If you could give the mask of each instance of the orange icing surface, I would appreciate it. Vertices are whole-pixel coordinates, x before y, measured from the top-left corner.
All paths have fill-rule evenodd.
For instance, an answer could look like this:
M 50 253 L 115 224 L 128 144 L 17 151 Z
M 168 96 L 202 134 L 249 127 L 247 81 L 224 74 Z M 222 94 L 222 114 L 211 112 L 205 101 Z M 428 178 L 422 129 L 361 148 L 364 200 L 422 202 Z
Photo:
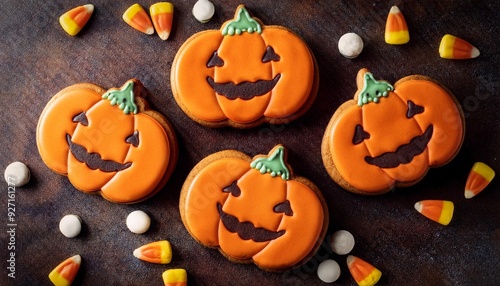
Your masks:
M 174 61 L 171 77 L 172 89 L 178 103 L 185 112 L 204 121 L 217 122 L 228 119 L 238 123 L 249 123 L 257 120 L 262 117 L 273 118 L 283 118 L 291 115 L 298 111 L 310 96 L 313 87 L 315 68 L 313 57 L 305 43 L 293 33 L 279 26 L 262 26 L 262 34 L 244 32 L 240 35 L 222 36 L 221 30 L 210 30 L 197 33 L 187 40 L 179 50 Z M 206 80 L 208 76 L 213 77 L 216 83 L 230 83 L 254 82 L 261 80 L 272 80 L 277 74 L 281 74 L 281 78 L 270 92 L 250 99 L 229 99 L 216 93 Z M 267 46 L 271 46 L 280 57 L 279 61 L 262 62 Z M 224 65 L 219 67 L 207 67 L 207 63 L 216 50 L 220 58 L 224 61 Z
M 370 103 L 359 107 L 356 103 L 352 104 L 338 116 L 329 136 L 329 146 L 335 166 L 343 178 L 352 186 L 365 192 L 377 192 L 393 186 L 395 182 L 415 182 L 425 175 L 429 167 L 439 166 L 448 162 L 456 153 L 460 147 L 463 137 L 463 128 L 462 119 L 459 109 L 448 92 L 436 84 L 428 80 L 413 79 L 396 83 L 394 92 L 389 92 L 388 98 L 381 98 L 379 103 Z M 393 152 L 400 146 L 410 143 L 411 139 L 422 134 L 431 124 L 433 128 L 433 134 L 424 151 L 414 157 L 411 162 L 391 168 L 382 168 L 368 164 L 365 160 L 366 156 L 378 156 L 388 152 Z M 353 144 L 354 129 L 359 123 L 365 131 L 371 135 L 360 144 Z M 411 118 L 406 117 L 408 99 L 424 108 L 424 112 Z
M 67 175 L 72 184 L 78 189 L 85 192 L 101 191 L 103 196 L 110 200 L 117 202 L 133 202 L 145 197 L 153 191 L 160 182 L 167 168 L 170 157 L 170 144 L 165 130 L 158 122 L 148 115 L 143 113 L 125 115 L 117 106 L 112 106 L 109 100 L 103 100 L 98 92 L 80 89 L 63 94 L 48 104 L 41 116 L 37 132 L 37 142 L 40 154 L 48 167 L 61 174 Z M 66 134 L 72 135 L 71 141 L 84 147 L 88 153 L 98 153 L 103 160 L 110 160 L 123 164 L 130 162 L 131 166 L 124 170 L 116 172 L 105 172 L 98 169 L 94 170 L 90 169 L 86 163 L 78 161 L 69 150 Z M 84 110 L 88 121 L 88 126 L 73 122 L 73 118 Z M 139 144 L 136 148 L 124 140 L 135 132 L 139 131 Z
M 292 180 L 285 181 L 278 176 L 273 178 L 270 174 L 261 174 L 258 170 L 250 169 L 250 162 L 242 159 L 234 158 L 223 158 L 210 163 L 197 174 L 190 185 L 185 199 L 185 223 L 193 237 L 204 245 L 214 247 L 218 246 L 227 255 L 231 258 L 241 260 L 247 260 L 252 259 L 258 266 L 268 269 L 283 269 L 295 265 L 305 258 L 312 251 L 322 231 L 324 218 L 324 211 L 320 200 L 310 188 L 300 182 Z M 283 235 L 270 241 L 256 242 L 251 239 L 245 240 L 236 233 L 231 233 L 221 221 L 217 208 L 217 203 L 221 204 L 224 212 L 236 217 L 239 222 L 250 222 L 257 228 L 264 228 L 273 232 L 286 231 Z M 293 212 L 293 216 L 288 216 L 283 213 L 278 213 L 273 210 L 274 206 L 285 201 L 289 201 Z M 222 191 L 224 187 L 228 186 L 236 180 L 241 193 L 238 197 Z

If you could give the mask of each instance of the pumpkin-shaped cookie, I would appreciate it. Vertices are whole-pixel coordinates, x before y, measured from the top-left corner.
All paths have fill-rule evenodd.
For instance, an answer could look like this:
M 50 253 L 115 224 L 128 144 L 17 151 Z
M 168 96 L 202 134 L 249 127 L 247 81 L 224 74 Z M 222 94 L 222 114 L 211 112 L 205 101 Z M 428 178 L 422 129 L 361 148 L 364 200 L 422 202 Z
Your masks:
M 197 33 L 188 39 L 180 48 L 173 62 L 171 73 L 171 85 L 174 98 L 183 111 L 196 122 L 210 127 L 231 126 L 239 128 L 247 128 L 266 122 L 277 124 L 289 122 L 303 114 L 311 105 L 316 95 L 318 84 L 318 69 L 313 55 L 303 40 L 289 30 L 281 26 L 265 26 L 257 19 L 252 17 L 242 4 L 236 10 L 235 18 L 224 23 L 220 30 L 208 30 Z
M 121 89 L 114 88 L 107 91 L 100 87 L 92 84 L 77 84 L 64 89 L 51 98 L 41 114 L 37 128 L 37 144 L 40 155 L 47 166 L 57 173 L 68 176 L 71 183 L 78 189 L 87 193 L 97 192 L 110 201 L 121 203 L 134 203 L 148 198 L 156 193 L 166 182 L 174 169 L 177 158 L 177 144 L 173 129 L 168 122 L 160 113 L 147 109 L 146 102 L 141 95 L 147 91 L 138 80 L 128 80 Z
M 282 270 L 302 264 L 315 253 L 323 239 L 328 225 L 328 210 L 320 191 L 313 183 L 304 178 L 294 176 L 286 161 L 285 147 L 278 145 L 270 151 L 268 156 L 260 155 L 252 158 L 238 151 L 228 150 L 210 155 L 197 164 L 190 173 L 182 188 L 180 202 L 181 217 L 189 233 L 202 245 L 219 249 L 229 259 L 236 262 L 252 262 L 266 270 Z
M 397 81 L 393 86 L 386 82 L 376 80 L 368 70 L 363 69 L 358 72 L 357 81 L 358 89 L 353 99 L 341 105 L 334 114 L 326 130 L 322 143 L 322 155 L 324 164 L 331 177 L 345 189 L 361 194 L 379 194 L 387 192 L 395 187 L 412 185 L 421 180 L 430 168 L 444 165 L 452 159 L 460 149 L 464 136 L 464 120 L 462 110 L 451 92 L 428 77 L 420 76 L 410 76 Z

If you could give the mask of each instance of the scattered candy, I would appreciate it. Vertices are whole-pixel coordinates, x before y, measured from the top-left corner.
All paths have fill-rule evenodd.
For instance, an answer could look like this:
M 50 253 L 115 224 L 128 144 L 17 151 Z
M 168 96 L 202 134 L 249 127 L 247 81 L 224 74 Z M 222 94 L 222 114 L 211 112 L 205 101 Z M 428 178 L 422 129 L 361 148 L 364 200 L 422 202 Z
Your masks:
M 167 40 L 170 34 L 172 27 L 173 16 L 174 8 L 173 4 L 169 2 L 159 2 L 154 4 L 150 8 L 150 13 L 154 27 L 159 36 L 163 40 Z
M 215 9 L 213 4 L 208 0 L 198 0 L 193 7 L 192 12 L 193 15 L 199 22 L 204 23 L 208 22 L 213 16 L 215 12 Z
M 124 13 L 122 17 L 125 22 L 135 29 L 146 34 L 150 35 L 154 33 L 154 28 L 149 17 L 144 9 L 140 5 L 136 3 L 129 7 Z
M 10 185 L 14 184 L 13 185 L 17 187 L 20 187 L 28 183 L 30 179 L 30 171 L 29 169 L 24 163 L 20 162 L 14 162 L 10 164 L 9 164 L 5 170 L 4 175 L 5 181 Z
M 317 274 L 319 278 L 320 279 L 324 282 L 327 283 L 331 283 L 336 281 L 340 276 L 341 272 L 339 264 L 336 261 L 329 259 L 320 263 L 317 269 Z
M 426 217 L 430 219 L 443 225 L 448 225 L 453 217 L 454 205 L 451 201 L 435 200 L 423 200 L 425 201 L 420 201 L 415 204 L 415 209 L 420 213 Z
M 69 35 L 74 36 L 79 33 L 86 24 L 90 18 L 94 10 L 94 6 L 91 4 L 87 4 L 82 6 L 79 6 L 67 12 L 60 16 L 59 22 L 62 27 Z
M 71 285 L 78 272 L 81 262 L 81 255 L 76 255 L 67 259 L 61 263 L 55 268 L 50 273 L 48 276 L 52 283 L 57 286 L 67 286 Z
M 149 229 L 151 221 L 149 216 L 144 212 L 139 210 L 137 210 L 132 212 L 128 215 L 126 220 L 126 224 L 130 231 L 137 234 L 141 234 L 146 232 Z
M 70 214 L 65 216 L 61 219 L 59 224 L 59 228 L 62 234 L 67 237 L 70 238 L 76 237 L 81 231 L 82 226 L 81 221 L 81 219 L 76 215 Z
M 162 276 L 164 283 L 165 286 L 186 286 L 187 284 L 187 274 L 185 270 L 183 269 L 170 269 L 163 272 Z
M 352 58 L 356 58 L 362 51 L 364 46 L 362 38 L 358 35 L 354 33 L 346 33 L 339 39 L 338 46 L 339 51 L 344 57 L 352 59 Z
M 439 50 L 440 57 L 447 59 L 466 59 L 475 58 L 479 56 L 480 54 L 479 50 L 468 42 L 464 40 L 454 36 L 447 34 L 442 38 L 440 43 Z
M 481 162 L 476 162 L 473 166 L 469 174 L 466 182 L 465 191 L 465 198 L 469 199 L 473 197 L 479 193 L 491 182 L 495 175 L 494 170 L 487 165 Z
M 363 286 L 368 286 L 375 285 L 380 279 L 382 275 L 381 271 L 376 268 L 372 265 L 365 261 L 359 258 L 352 255 L 347 256 L 347 262 L 349 270 L 351 274 L 355 280 L 358 285 Z
M 385 30 L 385 42 L 394 45 L 398 45 L 408 43 L 410 39 L 409 34 L 408 28 L 404 17 L 397 6 L 392 6 L 387 19 Z
M 345 230 L 340 230 L 332 234 L 330 245 L 331 245 L 331 249 L 337 254 L 342 255 L 348 254 L 354 248 L 355 242 L 353 235 L 349 232 Z
M 172 251 L 171 246 L 169 242 L 165 240 L 161 241 L 158 241 L 147 244 L 140 247 L 134 250 L 133 255 L 138 258 L 145 261 L 152 263 L 161 264 L 166 264 L 170 263 L 172 256 Z

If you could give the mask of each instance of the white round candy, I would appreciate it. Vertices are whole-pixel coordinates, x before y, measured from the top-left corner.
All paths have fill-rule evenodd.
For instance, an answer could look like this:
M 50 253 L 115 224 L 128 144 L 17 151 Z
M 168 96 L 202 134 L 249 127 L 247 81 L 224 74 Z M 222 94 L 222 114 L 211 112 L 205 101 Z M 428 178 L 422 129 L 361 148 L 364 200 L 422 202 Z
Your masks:
M 341 271 L 339 265 L 336 261 L 329 259 L 320 263 L 317 269 L 317 274 L 319 278 L 320 279 L 324 282 L 327 283 L 331 283 L 336 281 L 340 276 Z
M 151 221 L 149 216 L 144 212 L 139 210 L 137 210 L 132 212 L 127 216 L 126 223 L 127 226 L 130 231 L 137 234 L 143 234 L 149 229 Z
M 215 9 L 213 4 L 208 0 L 198 0 L 193 7 L 192 12 L 193 16 L 199 21 L 202 23 L 205 23 L 209 21 L 213 16 L 215 12 Z
M 70 238 L 76 237 L 81 231 L 82 226 L 81 223 L 81 219 L 76 215 L 70 214 L 65 216 L 61 219 L 59 224 L 59 228 L 62 234 L 67 237 Z
M 26 165 L 24 163 L 20 162 L 14 162 L 10 164 L 9 164 L 5 170 L 4 175 L 4 177 L 7 183 L 13 184 L 17 187 L 20 187 L 28 183 L 30 179 L 30 171 Z
M 349 232 L 345 230 L 340 230 L 332 234 L 331 241 L 331 247 L 334 252 L 340 255 L 344 255 L 349 253 L 354 248 L 355 242 L 353 235 Z
M 362 52 L 363 48 L 363 42 L 362 38 L 358 35 L 354 33 L 347 33 L 342 36 L 339 40 L 338 45 L 339 50 L 342 55 L 347 58 L 355 58 Z

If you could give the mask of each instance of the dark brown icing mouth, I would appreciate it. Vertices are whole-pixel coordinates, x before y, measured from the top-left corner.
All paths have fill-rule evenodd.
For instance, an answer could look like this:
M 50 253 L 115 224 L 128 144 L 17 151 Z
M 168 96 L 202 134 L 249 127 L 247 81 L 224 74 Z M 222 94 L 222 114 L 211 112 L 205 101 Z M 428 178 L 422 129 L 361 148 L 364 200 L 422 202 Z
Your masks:
M 217 205 L 218 210 L 221 220 L 228 231 L 232 233 L 236 233 L 244 240 L 249 240 L 251 239 L 256 242 L 264 242 L 276 239 L 284 234 L 285 230 L 277 231 L 272 231 L 262 228 L 257 228 L 250 222 L 241 222 L 235 217 L 226 213 L 222 210 L 222 206 L 219 202 Z
M 383 154 L 379 156 L 374 157 L 366 156 L 365 161 L 369 164 L 377 166 L 381 168 L 392 168 L 396 167 L 401 164 L 405 164 L 411 162 L 414 157 L 422 153 L 425 149 L 432 136 L 433 132 L 433 125 L 430 125 L 422 135 L 412 138 L 408 144 L 402 145 L 397 148 L 395 152 L 388 152 Z
M 272 90 L 280 79 L 281 74 L 277 74 L 272 80 L 259 80 L 255 82 L 247 82 L 247 81 L 237 84 L 231 82 L 223 83 L 216 83 L 212 77 L 207 77 L 207 81 L 217 94 L 221 95 L 231 100 L 239 98 L 244 100 L 248 100 L 253 98 L 256 96 L 260 96 L 266 94 Z
M 71 141 L 71 136 L 68 134 L 66 134 L 66 139 L 68 143 L 69 148 L 74 157 L 79 161 L 86 164 L 90 169 L 94 170 L 98 169 L 104 172 L 116 172 L 121 171 L 130 167 L 132 163 L 130 162 L 123 164 L 110 160 L 103 160 L 98 153 L 88 153 L 86 149 L 82 146 L 78 144 Z

